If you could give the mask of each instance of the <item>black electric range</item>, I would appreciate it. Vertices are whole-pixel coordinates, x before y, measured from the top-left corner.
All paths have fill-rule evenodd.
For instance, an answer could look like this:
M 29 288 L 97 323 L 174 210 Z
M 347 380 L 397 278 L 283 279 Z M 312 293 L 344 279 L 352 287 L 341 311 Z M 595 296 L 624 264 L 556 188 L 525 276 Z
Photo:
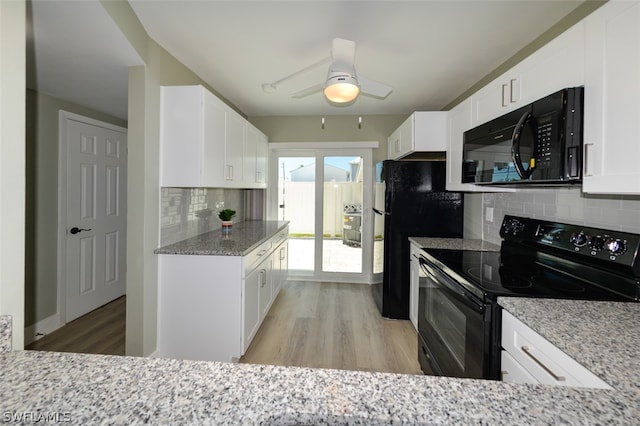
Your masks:
M 640 298 L 640 235 L 505 215 L 501 228 L 502 243 L 499 252 L 457 250 L 427 249 L 422 251 L 420 261 L 421 268 L 418 324 L 420 339 L 419 359 L 426 373 L 452 376 L 497 379 L 499 374 L 500 328 L 500 309 L 496 299 L 501 296 L 638 302 Z

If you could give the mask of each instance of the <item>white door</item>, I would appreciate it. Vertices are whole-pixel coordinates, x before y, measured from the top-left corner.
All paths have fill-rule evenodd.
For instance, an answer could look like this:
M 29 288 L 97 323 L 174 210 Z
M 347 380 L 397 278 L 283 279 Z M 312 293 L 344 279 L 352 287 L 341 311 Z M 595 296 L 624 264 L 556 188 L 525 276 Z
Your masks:
M 127 149 L 126 133 L 108 128 L 71 119 L 66 120 L 66 149 L 67 155 L 66 192 L 66 323 L 125 294 L 126 282 L 126 199 Z

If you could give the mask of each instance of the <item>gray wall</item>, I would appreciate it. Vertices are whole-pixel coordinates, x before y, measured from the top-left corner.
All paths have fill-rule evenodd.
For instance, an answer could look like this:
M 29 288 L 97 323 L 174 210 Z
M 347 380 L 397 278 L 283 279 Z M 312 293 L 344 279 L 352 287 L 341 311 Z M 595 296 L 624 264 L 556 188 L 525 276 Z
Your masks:
M 58 151 L 59 111 L 63 110 L 99 120 L 123 127 L 127 125 L 126 121 L 62 100 L 27 89 L 26 98 L 26 175 L 25 288 L 25 326 L 31 325 L 57 313 L 57 271 L 58 183 Z
M 356 141 L 379 141 L 379 147 L 373 150 L 373 163 L 387 159 L 387 137 L 406 120 L 407 115 L 364 115 L 362 119 L 361 129 L 358 128 L 358 116 L 324 116 L 325 120 L 324 130 L 321 124 L 322 116 L 271 116 L 249 117 L 249 121 L 267 135 L 270 142 L 333 142 Z

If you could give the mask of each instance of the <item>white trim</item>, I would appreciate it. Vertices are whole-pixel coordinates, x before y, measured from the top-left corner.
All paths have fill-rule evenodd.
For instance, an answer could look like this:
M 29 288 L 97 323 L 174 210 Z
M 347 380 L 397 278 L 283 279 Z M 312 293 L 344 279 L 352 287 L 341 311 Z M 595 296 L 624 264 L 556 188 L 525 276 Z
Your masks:
M 288 150 L 303 149 L 307 150 L 322 149 L 365 149 L 367 148 L 376 149 L 380 146 L 378 141 L 356 141 L 334 142 L 270 142 L 268 144 L 270 150 Z
M 58 167 L 58 215 L 57 274 L 57 314 L 62 325 L 66 324 L 66 285 L 67 281 L 66 270 L 67 261 L 66 256 L 67 245 L 66 230 L 67 211 L 66 213 L 67 197 L 67 143 L 66 138 L 68 121 L 75 121 L 127 134 L 128 130 L 122 127 L 59 109 L 59 123 L 58 146 L 59 150 Z
M 57 313 L 29 326 L 25 327 L 24 336 L 24 342 L 25 346 L 49 334 L 58 329 L 64 325 L 58 312 Z

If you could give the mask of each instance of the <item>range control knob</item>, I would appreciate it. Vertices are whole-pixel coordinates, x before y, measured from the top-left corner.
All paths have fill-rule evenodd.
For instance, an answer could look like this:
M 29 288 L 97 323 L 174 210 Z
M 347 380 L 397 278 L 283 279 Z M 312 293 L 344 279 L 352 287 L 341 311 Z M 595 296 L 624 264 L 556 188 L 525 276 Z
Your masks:
M 627 245 L 626 241 L 619 239 L 611 238 L 606 242 L 606 246 L 608 250 L 609 250 L 611 254 L 616 256 L 621 255 L 625 253 L 627 249 Z
M 504 232 L 507 234 L 511 234 L 515 236 L 516 235 L 524 230 L 525 225 L 516 219 L 510 219 L 504 223 Z
M 592 238 L 590 244 L 592 249 L 596 251 L 604 250 L 605 246 L 605 240 L 602 236 L 598 235 L 598 236 Z
M 577 247 L 581 247 L 584 246 L 590 242 L 591 238 L 590 236 L 581 231 L 582 232 L 576 233 L 578 234 L 573 234 L 570 241 Z

